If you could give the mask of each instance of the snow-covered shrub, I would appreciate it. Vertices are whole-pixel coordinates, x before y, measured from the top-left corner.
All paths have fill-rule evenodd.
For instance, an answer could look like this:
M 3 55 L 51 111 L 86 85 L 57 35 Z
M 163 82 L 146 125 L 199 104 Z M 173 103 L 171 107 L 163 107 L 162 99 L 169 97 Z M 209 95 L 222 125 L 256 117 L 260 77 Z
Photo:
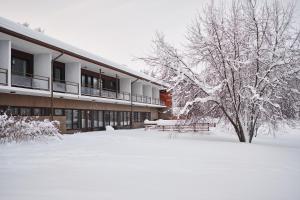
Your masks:
M 106 131 L 114 131 L 114 128 L 111 126 L 106 126 Z
M 9 116 L 5 114 L 1 115 L 0 116 L 0 143 L 5 143 L 14 141 L 17 142 L 27 141 L 32 140 L 41 139 L 49 136 L 53 136 L 57 138 L 60 138 L 59 128 L 58 130 L 59 122 L 57 121 L 50 121 L 46 119 L 43 121 L 41 121 L 27 117 L 19 117 Z

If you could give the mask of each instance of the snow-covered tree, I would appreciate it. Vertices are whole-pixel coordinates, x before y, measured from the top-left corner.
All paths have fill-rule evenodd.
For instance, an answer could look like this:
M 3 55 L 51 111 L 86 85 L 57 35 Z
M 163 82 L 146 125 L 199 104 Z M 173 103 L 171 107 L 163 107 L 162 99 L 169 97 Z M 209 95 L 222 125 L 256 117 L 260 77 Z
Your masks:
M 300 32 L 296 28 L 293 20 L 294 4 L 283 4 L 278 1 L 266 1 L 247 0 L 243 1 L 233 1 L 230 7 L 217 7 L 212 3 L 205 8 L 202 13 L 197 16 L 192 25 L 188 28 L 186 36 L 187 40 L 185 47 L 180 50 L 166 42 L 162 34 L 158 34 L 153 42 L 154 46 L 152 54 L 140 59 L 153 68 L 155 73 L 169 85 L 177 104 L 183 104 L 180 114 L 196 121 L 207 116 L 222 117 L 232 125 L 238 137 L 240 142 L 252 141 L 253 137 L 260 126 L 266 123 L 276 125 L 277 122 L 291 117 L 296 108 L 294 105 L 299 101 L 299 88 L 291 86 L 291 82 L 296 79 L 300 69 Z M 288 107 L 289 116 L 285 111 Z

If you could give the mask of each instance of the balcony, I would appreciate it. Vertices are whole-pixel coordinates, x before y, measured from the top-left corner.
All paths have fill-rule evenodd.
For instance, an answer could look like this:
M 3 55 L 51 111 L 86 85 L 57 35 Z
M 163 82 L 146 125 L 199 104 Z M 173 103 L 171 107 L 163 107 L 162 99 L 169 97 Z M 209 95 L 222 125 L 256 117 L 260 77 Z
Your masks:
M 7 85 L 8 83 L 8 72 L 7 71 L 9 70 L 1 68 L 0 69 L 0 85 Z
M 26 88 L 42 90 L 49 90 L 49 77 L 47 77 L 31 74 L 22 73 L 16 72 L 12 72 L 11 77 L 11 82 L 12 86 Z
M 79 93 L 79 84 L 74 82 L 59 80 L 54 80 L 53 83 L 53 91 L 55 92 L 66 93 L 78 95 Z
M 119 92 L 117 93 L 116 91 L 105 89 L 100 90 L 99 88 L 93 88 L 90 86 L 82 86 L 81 89 L 81 93 L 82 95 L 98 97 L 114 99 L 129 101 L 130 99 L 130 93 L 124 92 Z

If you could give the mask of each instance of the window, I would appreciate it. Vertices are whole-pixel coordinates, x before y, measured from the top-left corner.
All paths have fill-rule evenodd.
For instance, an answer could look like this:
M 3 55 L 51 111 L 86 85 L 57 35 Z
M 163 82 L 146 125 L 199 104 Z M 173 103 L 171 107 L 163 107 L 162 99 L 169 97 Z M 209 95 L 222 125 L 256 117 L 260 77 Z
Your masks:
M 127 112 L 123 112 L 124 124 L 124 126 L 128 125 L 127 120 Z
M 117 91 L 117 88 L 119 91 L 119 82 L 116 78 L 112 77 L 106 76 L 103 75 L 102 78 L 102 85 L 104 90 L 108 90 Z M 117 86 L 118 84 L 118 88 Z
M 82 70 L 81 81 L 83 87 L 98 88 L 98 78 L 96 77 L 100 76 L 96 73 L 85 70 Z
M 59 82 L 65 82 L 65 64 L 60 62 L 55 61 L 53 64 L 53 80 Z
M 12 73 L 23 76 L 27 76 L 28 75 L 33 74 L 33 55 L 20 51 L 13 49 L 11 51 L 11 65 Z
M 134 122 L 138 122 L 138 117 L 139 113 L 138 112 L 134 112 L 133 115 L 133 120 Z
M 130 125 L 130 118 L 131 112 L 126 112 L 127 116 L 127 124 Z
M 58 116 L 62 116 L 63 114 L 63 109 L 54 109 L 54 115 Z
M 103 111 L 98 111 L 99 127 L 103 127 Z
M 118 112 L 119 114 L 119 118 L 120 126 L 124 126 L 124 123 L 123 112 Z
M 28 61 L 26 60 L 13 57 L 12 58 L 11 63 L 12 61 L 11 67 L 12 65 L 12 71 L 14 74 L 26 76 L 27 73 Z
M 114 126 L 114 113 L 112 112 L 110 112 L 110 125 L 113 126 Z
M 81 112 L 81 128 L 85 129 L 86 127 L 86 117 L 85 112 L 83 109 Z
M 98 111 L 93 111 L 93 126 L 94 128 L 98 128 L 99 126 L 99 120 L 98 122 L 99 118 L 98 120 L 99 114 L 98 116 Z
M 42 116 L 43 114 L 42 113 L 42 109 L 40 108 L 33 108 L 33 116 Z
M 73 110 L 73 120 L 72 125 L 73 123 L 73 129 L 78 129 L 79 127 L 79 111 L 77 110 Z
M 20 115 L 25 116 L 31 116 L 31 109 L 29 108 L 20 108 Z
M 66 128 L 68 129 L 72 129 L 72 110 L 65 110 L 66 120 Z
M 104 111 L 104 114 L 105 126 L 110 125 L 110 112 L 108 111 Z

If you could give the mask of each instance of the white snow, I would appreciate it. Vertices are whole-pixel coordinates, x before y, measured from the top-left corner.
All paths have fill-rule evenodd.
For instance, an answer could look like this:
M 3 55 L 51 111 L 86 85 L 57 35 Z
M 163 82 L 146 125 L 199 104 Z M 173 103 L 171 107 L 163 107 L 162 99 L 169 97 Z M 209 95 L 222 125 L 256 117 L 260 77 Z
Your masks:
M 106 126 L 105 129 L 106 127 L 106 131 L 114 131 L 115 129 L 111 126 Z
M 65 135 L 62 141 L 52 140 L 47 143 L 36 142 L 30 143 L 0 145 L 0 199 L 11 200 L 20 199 L 25 200 L 40 199 L 38 200 L 80 199 L 91 200 L 121 199 L 136 200 L 173 200 L 177 199 L 198 200 L 217 200 L 221 199 L 236 200 L 280 200 L 284 199 L 293 200 L 300 200 L 300 130 L 286 130 L 277 134 L 276 138 L 266 135 L 254 139 L 254 144 L 239 143 L 236 137 L 223 128 L 219 128 L 208 133 L 194 133 L 170 134 L 165 132 L 137 130 L 116 130 L 113 135 L 108 132 L 95 132 L 70 135 Z

